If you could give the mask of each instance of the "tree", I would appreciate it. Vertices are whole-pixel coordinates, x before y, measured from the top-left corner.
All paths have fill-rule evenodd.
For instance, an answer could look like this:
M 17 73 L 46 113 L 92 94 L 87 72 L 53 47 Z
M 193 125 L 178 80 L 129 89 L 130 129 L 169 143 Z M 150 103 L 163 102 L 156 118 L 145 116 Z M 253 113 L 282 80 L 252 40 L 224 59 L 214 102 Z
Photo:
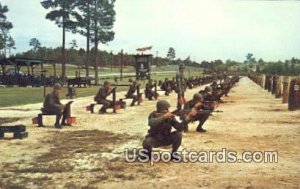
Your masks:
M 259 64 L 262 65 L 265 63 L 263 59 L 261 57 L 258 61 Z
M 7 21 L 7 18 L 5 14 L 9 11 L 8 7 L 6 5 L 2 6 L 1 3 L 0 1 L 0 29 L 2 33 L 4 30 L 8 30 L 7 31 L 13 28 L 13 26 L 11 22 Z
M 95 83 L 98 84 L 98 70 L 99 66 L 98 61 L 98 46 L 99 42 L 103 44 L 105 44 L 110 41 L 114 40 L 114 34 L 115 34 L 112 29 L 115 21 L 115 15 L 114 6 L 115 0 L 93 0 L 91 3 L 91 10 L 90 14 L 91 22 L 91 26 L 90 31 L 92 35 L 91 36 L 91 40 L 94 44 L 94 55 L 95 63 L 94 61 L 95 77 Z
M 33 50 L 35 53 L 41 48 L 41 44 L 37 38 L 33 38 L 31 39 L 30 39 L 29 43 L 30 44 L 28 45 L 33 47 Z
M 4 48 L 5 46 L 5 41 L 3 40 L 5 40 L 2 34 L 0 32 L 0 50 Z
M 74 38 L 70 43 L 71 47 L 71 49 L 76 49 L 78 47 L 77 42 Z
M 3 51 L 1 54 L 1 56 L 7 57 L 6 56 L 6 52 L 8 40 L 8 34 L 7 32 L 3 32 L 1 33 L 0 34 L 0 50 L 4 50 Z
M 46 15 L 46 19 L 48 19 L 55 22 L 58 26 L 62 28 L 62 74 L 61 76 L 63 80 L 66 78 L 65 61 L 66 63 L 65 56 L 65 45 L 66 31 L 71 29 L 74 33 L 77 24 L 74 20 L 78 15 L 75 8 L 75 4 L 76 0 L 45 0 L 41 2 L 42 6 L 46 9 L 53 9 Z
M 91 35 L 90 31 L 91 25 L 91 4 L 93 0 L 87 0 L 83 1 L 81 0 L 77 0 L 76 2 L 76 6 L 79 10 L 82 13 L 76 17 L 77 21 L 77 26 L 78 26 L 76 31 L 82 35 L 86 37 L 86 58 L 85 62 L 86 76 L 89 77 L 89 71 L 90 53 L 90 43 Z
M 248 53 L 246 56 L 246 61 L 244 62 L 249 63 L 255 63 L 256 61 L 252 53 Z
M 183 61 L 185 65 L 189 65 L 191 62 L 190 56 L 189 56 L 184 60 Z
M 13 26 L 11 22 L 7 21 L 6 13 L 9 11 L 8 7 L 6 5 L 2 6 L 0 1 L 0 50 L 4 50 L 4 58 L 6 55 L 6 49 L 8 48 L 7 45 L 9 42 L 9 30 L 13 28 Z
M 10 36 L 9 36 L 7 44 L 7 47 L 9 51 L 9 56 L 11 56 L 11 49 L 17 49 L 15 47 L 15 43 L 14 39 Z
M 77 0 L 76 6 L 80 10 L 81 14 L 77 18 L 77 22 L 79 29 L 76 30 L 81 34 L 87 38 L 86 46 L 86 76 L 89 76 L 90 49 L 90 42 L 94 43 L 93 53 L 94 57 L 94 64 L 96 84 L 98 83 L 98 46 L 99 42 L 104 44 L 114 39 L 114 33 L 112 30 L 115 19 L 115 15 L 114 6 L 115 0 L 87 0 L 85 1 Z
M 175 49 L 172 47 L 170 47 L 167 54 L 167 59 L 172 63 L 176 57 Z

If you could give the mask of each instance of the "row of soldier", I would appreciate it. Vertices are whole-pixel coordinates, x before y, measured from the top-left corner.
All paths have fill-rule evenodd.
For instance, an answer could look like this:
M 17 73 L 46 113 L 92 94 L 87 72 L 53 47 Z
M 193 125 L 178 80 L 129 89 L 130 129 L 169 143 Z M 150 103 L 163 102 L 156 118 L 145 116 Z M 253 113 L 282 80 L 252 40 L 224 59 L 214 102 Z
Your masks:
M 215 110 L 217 104 L 223 102 L 222 97 L 227 96 L 231 88 L 239 81 L 239 77 L 237 76 L 223 78 L 223 80 L 219 83 L 215 79 L 210 86 L 206 86 L 204 90 L 201 90 L 195 94 L 191 100 L 185 102 L 185 96 L 184 94 L 188 87 L 188 81 L 184 76 L 184 66 L 180 65 L 179 71 L 176 75 L 176 87 L 174 89 L 178 96 L 177 109 L 171 113 L 170 109 L 171 105 L 165 100 L 159 100 L 156 104 L 156 109 L 149 115 L 148 120 L 149 130 L 143 142 L 143 148 L 145 151 L 144 157 L 151 158 L 152 148 L 164 146 L 172 145 L 172 159 L 178 158 L 176 152 L 179 147 L 180 147 L 182 139 L 182 132 L 188 132 L 188 127 L 191 122 L 198 122 L 196 132 L 207 132 L 203 127 L 208 118 Z M 59 85 L 55 85 L 53 92 L 47 95 L 44 104 L 44 111 L 48 111 L 57 114 L 57 117 L 55 127 L 59 128 L 63 125 L 67 125 L 65 121 L 70 111 L 70 106 L 63 105 L 60 101 L 58 95 L 61 88 Z M 94 98 L 95 102 L 102 104 L 100 111 L 100 113 L 106 113 L 106 111 L 112 104 L 112 102 L 106 98 L 113 92 L 111 83 L 106 81 Z M 138 84 L 137 82 L 133 82 L 126 95 L 127 98 L 132 98 L 131 106 L 135 105 L 135 102 L 141 97 L 134 95 L 137 89 Z M 61 116 L 63 121 L 60 123 Z M 152 84 L 150 80 L 148 84 Z M 175 119 L 176 115 L 179 119 Z M 173 127 L 176 131 L 172 131 Z
M 176 161 L 180 159 L 179 154 L 178 156 L 177 151 L 181 144 L 182 140 L 182 132 L 188 132 L 188 127 L 191 122 L 197 122 L 198 120 L 198 125 L 196 129 L 197 132 L 206 132 L 206 130 L 202 127 L 207 120 L 213 111 L 214 112 L 216 107 L 219 102 L 223 102 L 221 98 L 227 95 L 230 90 L 239 80 L 239 76 L 235 76 L 230 78 L 225 78 L 223 82 L 218 83 L 215 80 L 210 86 L 206 86 L 204 90 L 202 90 L 197 93 L 193 95 L 193 98 L 185 103 L 183 109 L 178 109 L 172 112 L 169 110 L 171 106 L 168 101 L 162 100 L 158 101 L 156 105 L 156 110 L 151 113 L 148 118 L 148 124 L 150 128 L 143 142 L 143 149 L 141 157 L 143 159 L 150 160 L 152 156 L 152 149 L 163 146 L 172 146 L 171 158 Z M 180 122 L 175 117 L 180 116 Z M 175 131 L 171 131 L 174 127 Z
M 181 110 L 185 103 L 184 93 L 190 84 L 190 88 L 205 84 L 213 80 L 211 76 L 199 78 L 192 79 L 194 78 L 185 79 L 184 74 L 184 66 L 180 65 L 179 71 L 176 75 L 176 80 L 173 82 L 169 82 L 173 85 L 172 89 L 177 93 L 178 99 L 177 106 L 177 110 Z M 108 109 L 113 107 L 113 101 L 108 99 L 108 96 L 112 94 L 112 85 L 110 82 L 106 81 L 102 87 L 101 86 L 94 98 L 95 103 L 103 105 L 99 111 L 100 114 L 106 114 Z M 200 91 L 200 94 L 208 101 L 213 101 L 222 102 L 221 98 L 224 94 L 227 95 L 228 90 L 230 87 L 225 80 L 219 86 L 215 80 L 212 84 L 210 89 L 208 86 L 204 91 Z M 44 107 L 44 112 L 57 114 L 57 112 L 61 112 L 62 115 L 65 108 L 58 105 L 48 108 L 47 105 L 53 103 L 61 104 L 59 99 L 58 94 L 61 88 L 58 84 L 54 86 L 54 91 L 45 98 Z M 134 106 L 136 102 L 140 101 L 142 98 L 142 94 L 136 92 L 140 85 L 135 81 L 133 81 L 132 85 L 130 85 L 126 95 L 124 96 L 128 99 L 132 99 L 130 106 Z M 145 97 L 152 101 L 153 98 L 157 99 L 158 95 L 156 88 L 156 83 L 153 84 L 152 80 L 149 80 L 145 88 Z M 65 123 L 63 122 L 60 124 L 57 118 L 57 120 L 54 127 L 60 128 Z M 171 90 L 165 90 L 165 94 L 168 95 Z M 219 94 L 220 89 L 223 92 Z M 210 93 L 213 95 L 206 95 Z M 51 109 L 48 112 L 47 109 Z M 61 109 L 60 111 L 56 109 Z M 61 115 L 56 117 L 61 117 Z M 52 109 L 55 109 L 53 112 Z M 153 87 L 155 88 L 153 91 Z M 67 115 L 64 116 L 67 117 Z

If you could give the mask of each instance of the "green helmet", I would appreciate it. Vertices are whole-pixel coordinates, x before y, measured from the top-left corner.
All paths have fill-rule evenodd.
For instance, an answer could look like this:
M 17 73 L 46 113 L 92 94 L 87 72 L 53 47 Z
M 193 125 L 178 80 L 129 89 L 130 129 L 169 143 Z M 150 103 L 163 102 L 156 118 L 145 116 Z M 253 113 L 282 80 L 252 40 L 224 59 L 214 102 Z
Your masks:
M 198 101 L 203 101 L 203 96 L 201 94 L 197 93 L 195 95 L 194 93 L 193 100 Z
M 210 86 L 206 86 L 205 89 L 206 92 L 212 92 L 212 88 Z
M 156 105 L 157 112 L 158 111 L 160 111 L 167 110 L 171 107 L 169 103 L 165 100 L 159 100 Z
M 53 87 L 54 90 L 61 90 L 62 88 L 62 86 L 60 84 L 56 83 Z
M 112 84 L 108 81 L 104 81 L 104 86 L 106 86 L 110 84 Z
M 181 69 L 185 69 L 185 65 L 184 64 L 180 64 L 179 67 L 179 71 Z

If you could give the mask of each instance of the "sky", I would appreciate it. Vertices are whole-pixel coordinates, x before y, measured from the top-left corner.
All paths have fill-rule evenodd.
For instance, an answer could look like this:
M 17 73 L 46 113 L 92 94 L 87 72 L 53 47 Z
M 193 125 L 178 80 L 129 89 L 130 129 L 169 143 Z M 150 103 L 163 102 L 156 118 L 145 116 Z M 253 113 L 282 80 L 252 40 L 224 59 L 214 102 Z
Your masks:
M 219 59 L 224 61 L 228 59 L 240 61 L 244 61 L 247 53 L 253 53 L 256 59 L 262 58 L 266 61 L 273 61 L 289 59 L 293 57 L 300 58 L 300 1 L 285 0 L 281 1 L 245 0 L 116 0 L 115 8 L 116 12 L 116 21 L 114 25 L 115 39 L 106 45 L 100 45 L 100 49 L 116 53 L 122 50 L 127 53 L 137 53 L 136 48 L 153 46 L 151 53 L 156 56 L 165 57 L 170 46 L 176 50 L 176 58 L 184 59 L 188 57 L 198 62 L 205 60 L 209 61 Z M 62 31 L 55 23 L 45 19 L 48 10 L 44 9 L 40 4 L 40 0 L 0 0 L 2 5 L 7 5 L 9 9 L 7 16 L 14 26 L 10 33 L 16 42 L 16 49 L 14 53 L 30 49 L 28 41 L 32 38 L 38 38 L 43 46 L 52 47 L 61 46 Z M 79 47 L 85 48 L 86 42 L 84 37 L 77 34 L 66 33 L 67 48 L 72 40 L 76 39 Z

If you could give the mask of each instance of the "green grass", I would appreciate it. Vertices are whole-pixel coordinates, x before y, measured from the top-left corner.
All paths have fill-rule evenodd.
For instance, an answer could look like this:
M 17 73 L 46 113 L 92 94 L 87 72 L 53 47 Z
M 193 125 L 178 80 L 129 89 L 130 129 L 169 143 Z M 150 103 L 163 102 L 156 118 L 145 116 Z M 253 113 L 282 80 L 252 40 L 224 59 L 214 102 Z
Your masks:
M 74 77 L 76 73 L 77 67 L 76 65 L 68 65 L 67 63 L 66 68 L 66 75 L 70 77 Z M 120 68 L 112 68 L 112 69 L 108 67 L 100 67 L 99 72 L 100 74 L 104 74 L 115 73 L 120 71 Z M 45 64 L 43 69 L 47 71 L 46 76 L 54 75 L 54 70 L 53 66 L 49 64 Z M 134 72 L 134 68 L 129 66 L 123 68 L 123 72 L 126 73 L 130 72 Z M 38 67 L 34 68 L 34 74 L 39 75 L 41 72 L 41 68 L 40 66 L 36 66 Z M 61 65 L 56 65 L 56 73 L 57 75 L 61 75 Z M 21 67 L 21 69 L 20 71 L 25 74 L 29 73 L 27 67 Z M 93 77 L 95 73 L 92 67 L 91 66 L 89 71 L 91 76 Z M 81 76 L 85 76 L 85 69 L 80 69 L 80 72 Z M 7 69 L 9 69 L 8 67 Z M 31 70 L 30 71 L 31 73 Z
M 34 103 L 39 103 L 43 102 L 44 87 L 36 88 L 16 87 L 12 87 L 10 88 L 0 88 L 0 107 L 14 106 L 18 105 L 22 105 Z M 100 87 L 94 86 L 90 87 L 84 88 L 76 88 L 77 97 L 79 97 L 94 96 L 97 92 L 99 88 Z M 151 77 L 154 80 L 164 80 L 166 77 L 172 79 L 170 78 L 175 77 L 175 74 L 171 73 L 167 73 L 169 74 L 152 74 Z M 201 74 L 201 70 L 197 70 L 195 69 L 189 74 L 187 71 L 186 76 L 186 77 L 191 76 L 198 76 Z M 128 84 L 130 78 L 124 78 L 123 81 L 119 81 L 119 77 L 118 79 L 118 84 Z M 62 99 L 66 98 L 65 94 L 67 94 L 67 88 L 64 88 L 61 94 L 61 99 Z M 102 78 L 99 83 L 103 83 L 106 79 L 113 81 L 113 77 L 108 77 L 110 78 Z M 128 89 L 128 87 L 119 87 L 118 86 L 117 91 L 123 91 Z M 52 88 L 46 88 L 46 93 L 52 92 Z M 145 85 L 146 81 L 140 81 L 140 82 L 143 88 Z M 131 79 L 135 80 L 135 77 L 131 77 Z
M 0 99 L 1 99 L 0 103 L 0 107 L 29 104 L 34 103 L 43 102 L 43 97 L 44 91 L 43 87 L 39 88 L 32 88 L 18 87 L 15 87 L 11 88 L 1 88 L 0 91 Z M 78 97 L 89 96 L 95 94 L 97 91 L 98 87 L 92 86 L 94 87 L 80 88 L 76 89 L 76 91 L 78 95 Z M 67 88 L 64 88 L 61 94 L 61 99 L 65 98 L 65 94 L 67 93 Z M 47 93 L 51 92 L 52 88 L 46 88 Z

